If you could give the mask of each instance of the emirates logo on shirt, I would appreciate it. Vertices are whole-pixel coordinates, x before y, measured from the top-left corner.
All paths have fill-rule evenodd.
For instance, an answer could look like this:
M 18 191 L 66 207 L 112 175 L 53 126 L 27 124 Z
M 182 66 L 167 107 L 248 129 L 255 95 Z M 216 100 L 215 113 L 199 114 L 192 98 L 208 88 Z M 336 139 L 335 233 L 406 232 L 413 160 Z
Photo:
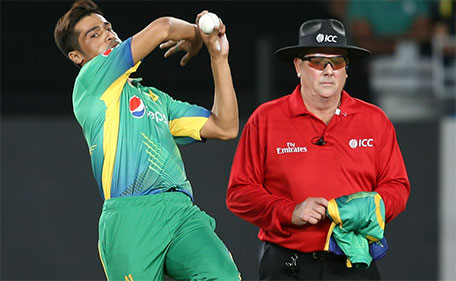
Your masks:
M 277 146 L 276 151 L 278 155 L 284 154 L 295 153 L 304 153 L 308 151 L 307 147 L 305 147 L 297 146 L 296 143 L 292 142 L 287 142 L 287 146 L 285 147 L 278 147 Z

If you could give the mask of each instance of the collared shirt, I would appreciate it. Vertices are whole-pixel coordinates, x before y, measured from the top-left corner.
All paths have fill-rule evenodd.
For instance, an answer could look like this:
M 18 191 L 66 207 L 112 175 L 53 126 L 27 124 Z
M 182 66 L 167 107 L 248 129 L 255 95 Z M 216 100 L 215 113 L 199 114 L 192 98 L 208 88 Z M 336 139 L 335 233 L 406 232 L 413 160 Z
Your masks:
M 200 130 L 206 122 L 211 112 L 201 107 L 175 100 L 165 93 L 155 88 L 140 85 L 138 80 L 129 81 L 130 74 L 136 71 L 140 63 L 134 65 L 131 50 L 131 37 L 116 47 L 99 55 L 83 66 L 76 80 L 73 93 L 73 104 L 75 116 L 81 126 L 89 148 L 93 172 L 100 189 L 102 199 L 108 199 L 118 197 L 148 195 L 166 191 L 171 188 L 181 191 L 192 197 L 191 185 L 187 179 L 182 160 L 177 144 L 187 144 L 197 141 L 201 141 Z
M 409 193 L 410 186 L 403 160 L 397 141 L 394 127 L 382 110 L 375 106 L 351 97 L 343 90 L 340 107 L 328 125 L 306 109 L 298 85 L 292 94 L 261 105 L 252 115 L 245 126 L 233 161 L 227 196 L 227 204 L 230 210 L 242 218 L 260 227 L 259 238 L 289 248 L 306 252 L 323 250 L 331 220 L 326 219 L 315 225 L 296 226 L 291 223 L 292 214 L 296 205 L 310 197 L 324 197 L 328 200 L 361 191 L 376 191 L 382 196 L 386 207 L 386 221 L 388 222 L 404 210 Z M 320 138 L 324 140 L 324 144 L 318 146 L 317 142 Z

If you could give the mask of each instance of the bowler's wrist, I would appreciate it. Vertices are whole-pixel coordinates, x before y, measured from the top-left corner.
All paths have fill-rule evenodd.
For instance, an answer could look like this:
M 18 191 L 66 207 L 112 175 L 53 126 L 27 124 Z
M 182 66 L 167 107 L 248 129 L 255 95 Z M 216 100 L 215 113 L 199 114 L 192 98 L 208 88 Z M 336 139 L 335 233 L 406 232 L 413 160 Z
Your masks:
M 228 64 L 228 56 L 224 55 L 216 54 L 218 55 L 210 55 L 211 61 L 214 65 L 215 64 L 219 65 Z

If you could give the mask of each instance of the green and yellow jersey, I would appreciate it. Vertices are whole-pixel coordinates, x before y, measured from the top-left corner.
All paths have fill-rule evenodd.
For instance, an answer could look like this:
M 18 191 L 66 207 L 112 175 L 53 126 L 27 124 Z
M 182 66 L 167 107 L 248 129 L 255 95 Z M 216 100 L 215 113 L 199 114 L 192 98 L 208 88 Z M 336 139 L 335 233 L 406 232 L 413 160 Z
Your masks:
M 92 169 L 103 199 L 127 196 L 138 196 L 159 193 L 174 188 L 187 194 L 192 198 L 192 188 L 186 176 L 184 166 L 177 144 L 188 144 L 201 140 L 200 131 L 212 113 L 204 108 L 175 100 L 165 93 L 154 88 L 140 85 L 138 80 L 129 79 L 130 74 L 136 71 L 140 63 L 134 65 L 131 50 L 131 37 L 118 46 L 99 55 L 83 66 L 75 82 L 73 94 L 73 107 L 76 118 L 81 126 L 90 151 Z

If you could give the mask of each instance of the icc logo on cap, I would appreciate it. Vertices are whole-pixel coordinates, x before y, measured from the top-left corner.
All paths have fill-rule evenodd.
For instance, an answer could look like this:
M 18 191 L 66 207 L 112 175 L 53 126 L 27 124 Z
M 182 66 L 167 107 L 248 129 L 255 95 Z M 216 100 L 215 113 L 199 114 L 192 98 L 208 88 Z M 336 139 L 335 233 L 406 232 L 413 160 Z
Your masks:
M 145 112 L 145 107 L 142 100 L 138 97 L 137 96 L 133 96 L 129 101 L 129 108 L 131 113 L 133 117 L 137 118 L 141 118 L 144 116 Z
M 316 41 L 319 43 L 326 42 L 337 43 L 337 36 L 335 35 L 330 35 L 319 33 L 316 37 Z
M 324 40 L 324 35 L 320 33 L 320 35 L 319 33 L 316 37 L 317 42 L 320 43 Z

